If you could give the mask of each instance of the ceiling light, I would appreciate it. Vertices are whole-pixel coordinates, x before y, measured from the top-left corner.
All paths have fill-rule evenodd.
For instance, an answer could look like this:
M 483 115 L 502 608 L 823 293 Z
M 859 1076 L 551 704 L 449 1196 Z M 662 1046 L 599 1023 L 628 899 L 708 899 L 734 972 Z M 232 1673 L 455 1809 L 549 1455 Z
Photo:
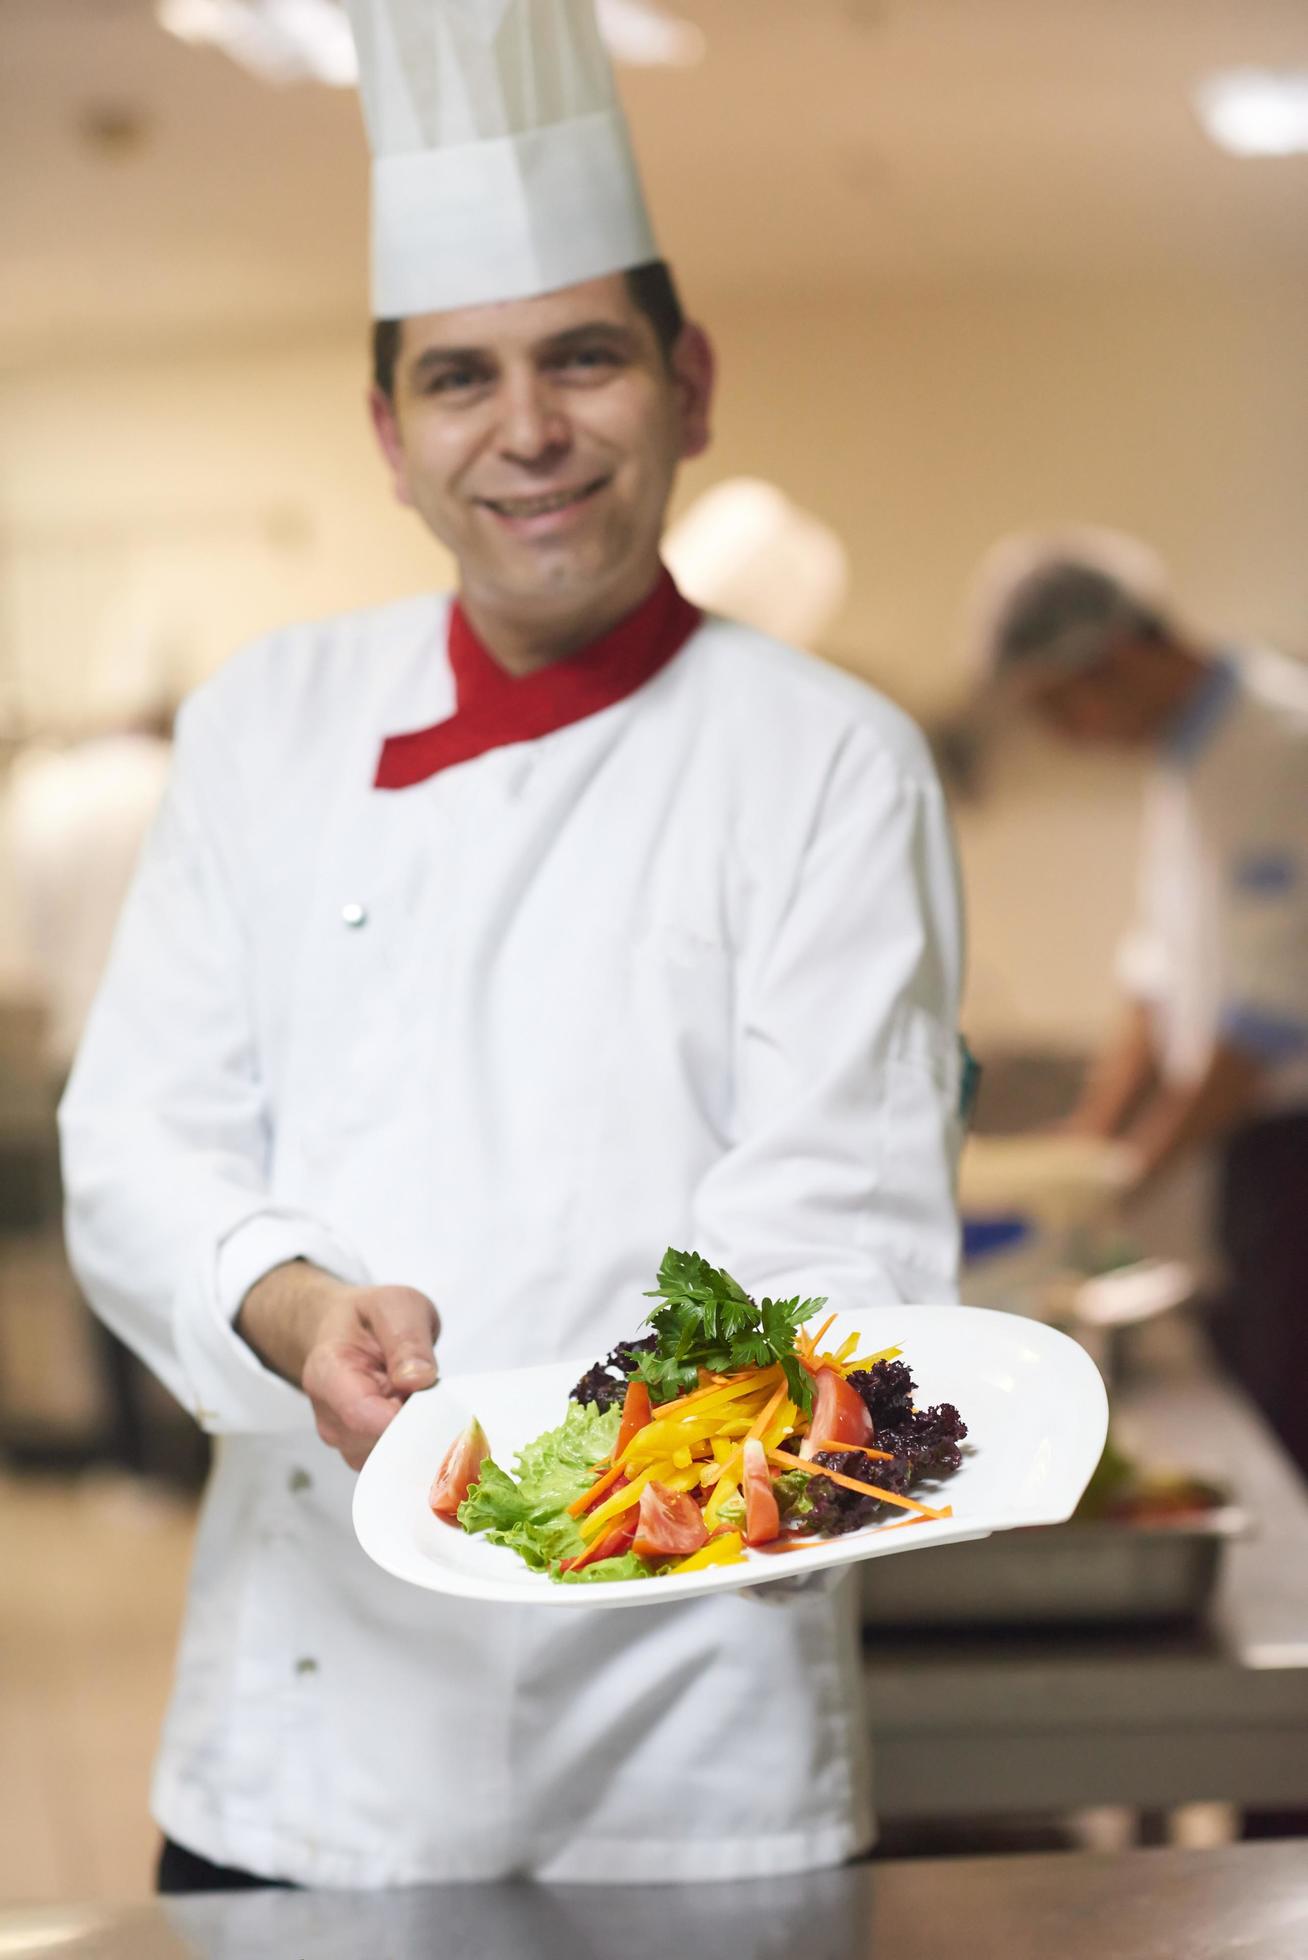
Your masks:
M 215 46 L 262 80 L 275 83 L 309 80 L 346 88 L 358 82 L 357 60 L 349 24 L 341 0 L 156 0 L 156 18 L 166 30 L 190 44 Z M 700 29 L 665 12 L 654 0 L 597 0 L 600 27 L 614 60 L 630 66 L 688 66 L 702 60 L 706 47 Z
M 357 80 L 357 60 L 347 16 L 335 0 L 156 0 L 156 18 L 165 29 L 188 43 L 215 46 L 261 80 L 276 83 L 310 80 L 338 87 L 351 87 Z
M 1308 71 L 1280 71 L 1241 69 L 1215 74 L 1195 89 L 1195 106 L 1202 125 L 1213 142 L 1232 154 L 1248 157 L 1281 157 L 1308 152 Z
M 707 45 L 702 31 L 693 24 L 672 16 L 647 0 L 597 0 L 597 11 L 602 34 L 615 61 L 632 66 L 692 66 L 703 60 Z

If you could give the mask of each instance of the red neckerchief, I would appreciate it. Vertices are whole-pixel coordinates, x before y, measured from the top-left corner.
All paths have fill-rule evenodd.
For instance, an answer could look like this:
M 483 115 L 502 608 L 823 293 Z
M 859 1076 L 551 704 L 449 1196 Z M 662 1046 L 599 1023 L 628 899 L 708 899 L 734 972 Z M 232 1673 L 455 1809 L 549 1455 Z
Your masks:
M 534 739 L 595 714 L 632 694 L 673 658 L 700 622 L 701 612 L 683 597 L 665 568 L 655 586 L 639 607 L 587 648 L 527 675 L 516 677 L 506 672 L 481 644 L 456 600 L 449 615 L 448 652 L 455 683 L 456 712 L 436 725 L 385 739 L 373 786 L 387 791 L 409 787 L 493 749 Z

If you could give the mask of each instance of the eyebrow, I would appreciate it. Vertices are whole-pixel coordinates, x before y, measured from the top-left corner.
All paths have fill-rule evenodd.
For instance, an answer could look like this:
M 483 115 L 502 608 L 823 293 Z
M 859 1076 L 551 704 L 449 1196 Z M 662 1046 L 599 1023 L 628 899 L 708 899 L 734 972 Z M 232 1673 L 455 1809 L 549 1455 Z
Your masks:
M 614 322 L 597 320 L 564 330 L 533 344 L 531 351 L 537 357 L 564 354 L 576 345 L 602 339 L 625 352 L 633 351 L 636 337 L 626 327 Z M 415 379 L 444 366 L 476 364 L 496 359 L 493 347 L 475 346 L 429 347 L 415 357 L 410 366 L 410 376 Z

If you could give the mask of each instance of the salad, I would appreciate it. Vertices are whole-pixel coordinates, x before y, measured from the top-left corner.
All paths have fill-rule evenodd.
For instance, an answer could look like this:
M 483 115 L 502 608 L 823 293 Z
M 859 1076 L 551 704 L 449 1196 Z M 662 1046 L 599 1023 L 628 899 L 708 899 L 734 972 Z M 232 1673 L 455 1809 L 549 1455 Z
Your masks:
M 885 1521 L 911 1524 L 953 1515 L 922 1500 L 909 1487 L 958 1469 L 966 1426 L 951 1403 L 920 1411 L 913 1403 L 914 1381 L 897 1348 L 859 1355 L 857 1334 L 837 1343 L 831 1314 L 810 1334 L 825 1299 L 753 1300 L 731 1276 L 692 1252 L 667 1251 L 650 1297 L 662 1302 L 645 1318 L 651 1334 L 621 1343 L 575 1385 L 563 1421 L 520 1451 L 513 1476 L 495 1462 L 481 1425 L 474 1418 L 447 1451 L 430 1490 L 436 1515 L 515 1551 L 530 1567 L 563 1584 L 646 1578 L 744 1561 L 748 1548 L 772 1554 Z

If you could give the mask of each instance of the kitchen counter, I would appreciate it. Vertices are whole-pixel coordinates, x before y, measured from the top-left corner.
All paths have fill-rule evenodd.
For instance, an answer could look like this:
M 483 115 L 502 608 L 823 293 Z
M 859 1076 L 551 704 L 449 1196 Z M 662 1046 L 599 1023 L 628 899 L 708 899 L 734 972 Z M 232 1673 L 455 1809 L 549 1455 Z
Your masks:
M 687 1887 L 541 1887 L 513 1884 L 350 1893 L 265 1891 L 175 1898 L 127 1908 L 70 1907 L 0 1912 L 0 1953 L 77 1960 L 358 1960 L 612 1960 L 665 1960 L 682 1953 L 722 1954 L 733 1960 L 776 1960 L 801 1951 L 807 1960 L 935 1960 L 954 1952 L 1001 1960 L 1226 1960 L 1301 1960 L 1308 1951 L 1308 1844 L 1282 1841 L 1189 1852 L 1172 1850 L 879 1863 L 790 1879 Z
M 1308 1490 L 1256 1411 L 1238 1390 L 1213 1372 L 1204 1349 L 1170 1334 L 1113 1393 L 1114 1433 L 1131 1453 L 1176 1463 L 1227 1482 L 1255 1525 L 1251 1537 L 1228 1546 L 1207 1620 L 1178 1628 L 1126 1628 L 1111 1632 L 1032 1631 L 873 1636 L 867 1643 L 866 1673 L 878 1814 L 887 1819 L 916 1819 L 1115 1805 L 1159 1811 L 1199 1801 L 1250 1808 L 1308 1807 Z

